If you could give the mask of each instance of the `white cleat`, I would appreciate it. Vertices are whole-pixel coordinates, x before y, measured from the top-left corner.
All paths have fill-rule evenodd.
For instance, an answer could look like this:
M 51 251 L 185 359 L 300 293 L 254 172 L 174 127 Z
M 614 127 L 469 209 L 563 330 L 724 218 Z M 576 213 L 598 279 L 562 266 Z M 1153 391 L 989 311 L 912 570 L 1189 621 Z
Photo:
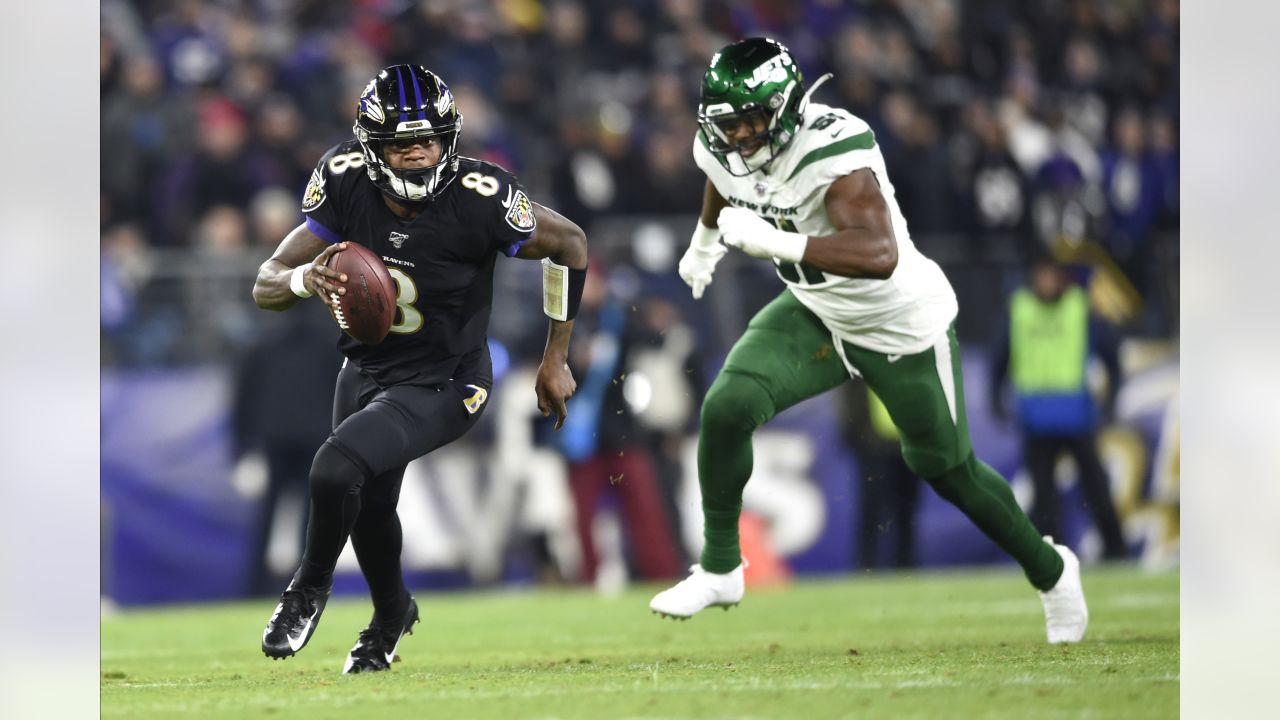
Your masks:
M 1045 613 L 1048 643 L 1055 644 L 1080 642 L 1084 637 L 1088 623 L 1088 611 L 1082 587 L 1079 560 L 1073 552 L 1065 546 L 1054 544 L 1051 537 L 1046 535 L 1045 539 L 1064 560 L 1064 568 L 1061 577 L 1052 589 L 1040 593 Z
M 738 605 L 744 594 L 744 569 L 746 565 L 745 561 L 727 574 L 709 573 L 697 564 L 690 567 L 691 575 L 674 586 L 657 594 L 650 602 L 651 611 L 662 616 L 684 620 L 709 606 L 719 606 L 725 609 Z

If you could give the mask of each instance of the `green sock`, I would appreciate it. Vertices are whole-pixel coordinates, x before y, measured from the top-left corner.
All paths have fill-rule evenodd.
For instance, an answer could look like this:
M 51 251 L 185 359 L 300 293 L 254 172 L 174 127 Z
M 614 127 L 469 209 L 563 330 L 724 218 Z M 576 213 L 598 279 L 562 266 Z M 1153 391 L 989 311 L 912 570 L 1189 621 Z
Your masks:
M 989 466 L 970 454 L 965 462 L 947 472 L 940 478 L 928 480 L 938 494 L 956 506 L 990 538 L 1019 563 L 1031 584 L 1041 591 L 1053 588 L 1063 571 L 1063 561 L 1056 551 L 1044 541 L 1030 520 L 1018 505 L 1008 484 L 1002 476 Z

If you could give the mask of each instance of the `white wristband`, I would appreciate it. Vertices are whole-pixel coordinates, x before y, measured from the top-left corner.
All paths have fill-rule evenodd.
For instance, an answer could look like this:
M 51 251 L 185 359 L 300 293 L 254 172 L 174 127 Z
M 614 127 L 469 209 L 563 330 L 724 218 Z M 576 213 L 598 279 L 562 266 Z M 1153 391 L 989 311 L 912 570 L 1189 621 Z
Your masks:
M 706 227 L 699 218 L 691 239 L 691 246 L 704 251 L 711 249 L 718 243 L 721 234 L 718 228 Z
M 309 298 L 314 294 L 305 287 L 304 278 L 305 273 L 312 267 L 313 263 L 307 263 L 294 268 L 290 277 L 290 290 L 297 296 L 301 298 Z

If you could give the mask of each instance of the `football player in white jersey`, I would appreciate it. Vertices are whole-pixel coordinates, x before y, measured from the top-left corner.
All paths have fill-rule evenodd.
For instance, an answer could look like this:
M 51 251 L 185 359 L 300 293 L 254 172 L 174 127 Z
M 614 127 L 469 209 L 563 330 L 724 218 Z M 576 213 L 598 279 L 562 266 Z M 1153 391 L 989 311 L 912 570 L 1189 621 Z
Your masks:
M 771 39 L 753 38 L 730 44 L 714 56 L 702 82 L 694 158 L 707 177 L 700 220 L 678 270 L 699 299 L 729 246 L 773 263 L 786 288 L 750 321 L 702 403 L 698 455 L 706 544 L 689 577 L 652 598 L 653 612 L 684 619 L 707 607 L 736 605 L 744 595 L 743 568 L 738 532 L 743 490 L 753 468 L 751 434 L 781 411 L 860 375 L 882 400 L 900 432 L 906 464 L 1018 562 L 1043 599 L 1049 643 L 1081 641 L 1088 622 L 1077 557 L 1068 548 L 1041 537 L 1016 502 L 1006 480 L 973 454 L 966 420 L 960 360 L 953 324 L 958 309 L 954 292 L 938 265 L 915 250 L 873 133 L 865 122 L 844 110 L 809 102 L 824 76 L 806 91 L 800 71 L 786 48 Z

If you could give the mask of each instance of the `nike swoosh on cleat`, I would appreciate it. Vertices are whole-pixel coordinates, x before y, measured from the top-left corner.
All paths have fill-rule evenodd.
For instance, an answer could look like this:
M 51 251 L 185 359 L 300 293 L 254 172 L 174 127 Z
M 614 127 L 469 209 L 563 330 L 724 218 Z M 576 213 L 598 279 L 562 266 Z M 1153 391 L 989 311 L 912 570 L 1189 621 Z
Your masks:
M 305 644 L 307 630 L 309 630 L 312 620 L 309 618 L 303 625 L 297 641 L 295 639 L 292 635 L 286 635 L 286 640 L 292 651 L 296 652 Z
M 401 632 L 401 633 L 395 644 L 389 653 L 386 653 L 386 660 L 389 667 L 393 663 L 399 643 L 403 639 L 406 634 L 412 634 L 411 628 Z M 410 628 L 412 627 L 412 623 L 410 623 Z M 417 623 L 417 620 L 413 621 Z
M 308 631 L 319 612 L 318 606 L 316 610 L 305 622 L 301 631 L 298 635 L 299 639 L 295 645 L 295 640 L 292 634 L 286 634 L 286 639 L 291 649 L 296 653 L 305 644 L 308 635 Z

